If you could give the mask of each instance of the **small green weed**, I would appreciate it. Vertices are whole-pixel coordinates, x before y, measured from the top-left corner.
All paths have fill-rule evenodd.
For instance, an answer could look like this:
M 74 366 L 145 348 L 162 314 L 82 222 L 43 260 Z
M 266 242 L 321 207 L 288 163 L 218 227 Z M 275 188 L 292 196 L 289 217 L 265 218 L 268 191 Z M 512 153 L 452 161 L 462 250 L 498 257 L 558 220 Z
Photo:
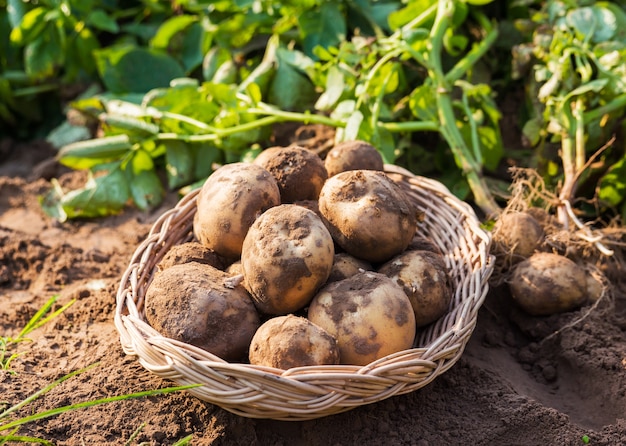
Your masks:
M 52 307 L 58 298 L 58 295 L 53 295 L 37 313 L 33 316 L 16 337 L 0 337 L 0 369 L 14 373 L 10 369 L 10 365 L 13 360 L 24 353 L 11 352 L 18 344 L 32 341 L 26 336 L 36 329 L 42 326 L 59 315 L 76 301 L 72 300 L 60 308 L 51 312 Z

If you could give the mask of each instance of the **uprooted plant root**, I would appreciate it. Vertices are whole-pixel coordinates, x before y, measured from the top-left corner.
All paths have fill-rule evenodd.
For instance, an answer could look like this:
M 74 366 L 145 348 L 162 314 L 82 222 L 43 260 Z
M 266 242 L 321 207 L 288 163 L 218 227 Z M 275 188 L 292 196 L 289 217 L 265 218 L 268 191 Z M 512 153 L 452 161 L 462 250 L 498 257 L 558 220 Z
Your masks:
M 615 281 L 626 264 L 622 248 L 626 245 L 626 228 L 617 220 L 599 224 L 595 222 L 581 224 L 568 202 L 564 204 L 557 195 L 547 188 L 542 178 L 536 170 L 527 168 L 512 168 L 511 193 L 506 207 L 499 218 L 510 213 L 525 212 L 532 216 L 542 226 L 544 233 L 543 240 L 537 245 L 537 251 L 557 253 L 571 259 L 586 269 L 603 287 L 599 295 L 604 301 L 609 294 L 606 283 Z M 496 286 L 506 283 L 510 280 L 515 265 L 525 258 L 515 253 L 514 247 L 501 243 L 509 227 L 495 225 L 493 232 L 493 241 L 491 251 L 497 258 L 491 280 L 492 285 Z M 568 214 L 572 220 L 565 225 L 556 217 L 557 209 L 563 206 L 568 206 Z

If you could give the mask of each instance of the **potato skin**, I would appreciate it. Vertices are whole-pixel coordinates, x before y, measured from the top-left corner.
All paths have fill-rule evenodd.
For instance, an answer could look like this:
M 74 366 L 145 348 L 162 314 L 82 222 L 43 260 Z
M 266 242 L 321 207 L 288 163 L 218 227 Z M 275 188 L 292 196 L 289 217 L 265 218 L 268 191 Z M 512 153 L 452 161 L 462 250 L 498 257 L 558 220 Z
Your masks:
M 362 271 L 369 271 L 373 270 L 372 265 L 368 262 L 356 258 L 346 253 L 336 253 L 334 257 L 333 267 L 329 276 L 327 283 L 339 281 L 347 278 Z
M 336 340 L 327 332 L 304 317 L 286 315 L 272 318 L 262 324 L 255 334 L 251 342 L 249 353 L 250 364 L 286 369 L 305 366 L 326 365 L 339 364 L 339 352 Z
M 193 226 L 194 234 L 200 243 L 215 251 L 219 255 L 233 259 L 240 257 L 243 241 L 250 227 L 262 212 L 270 208 L 280 204 L 280 193 L 276 181 L 272 175 L 260 166 L 248 163 L 233 163 L 224 165 L 215 171 L 205 182 L 197 197 L 197 211 L 194 217 Z
M 417 327 L 423 327 L 437 320 L 447 312 L 452 296 L 452 291 L 446 266 L 442 256 L 432 252 L 423 250 L 405 251 L 405 252 L 395 257 L 380 267 L 378 272 L 384 274 L 389 277 L 401 286 L 407 295 L 414 311 Z
M 224 284 L 230 276 L 209 265 L 192 262 L 172 266 L 156 274 L 146 293 L 145 302 L 145 316 L 149 324 L 163 335 L 204 349 L 227 361 L 245 359 L 250 342 L 260 323 L 259 315 L 249 295 L 241 285 L 230 288 Z
M 367 170 L 354 170 L 340 173 L 328 179 L 322 189 L 319 199 L 319 207 L 331 234 L 339 246 L 354 257 L 374 263 L 386 261 L 405 250 L 415 235 L 417 226 L 417 211 L 398 185 L 383 172 Z
M 241 261 L 245 284 L 260 312 L 271 315 L 282 315 L 294 312 L 307 305 L 315 293 L 326 281 L 331 271 L 334 255 L 334 244 L 330 234 L 319 216 L 310 210 L 296 204 L 284 204 L 270 209 L 260 216 L 252 226 L 243 243 Z
M 518 260 L 522 260 L 531 256 L 542 243 L 545 235 L 542 227 L 536 219 L 530 214 L 523 212 L 515 212 L 502 215 L 496 223 L 494 230 L 494 243 L 499 244 L 505 252 L 518 256 Z
M 544 316 L 573 310 L 583 305 L 587 298 L 587 281 L 584 269 L 571 260 L 558 254 L 538 252 L 515 266 L 509 285 L 512 297 L 524 311 L 533 316 Z
M 400 286 L 384 275 L 374 272 L 361 272 L 341 281 L 331 283 L 323 287 L 311 302 L 308 311 L 309 320 L 326 330 L 337 339 L 342 364 L 366 365 L 389 354 L 412 348 L 416 331 L 415 318 L 408 298 Z
M 317 200 L 322 187 L 328 176 L 322 159 L 315 153 L 301 146 L 290 146 L 286 147 L 270 147 L 261 152 L 253 162 L 264 168 L 274 176 L 277 182 L 283 204 L 307 200 Z
M 186 263 L 195 261 L 196 262 L 210 265 L 220 270 L 224 268 L 225 259 L 218 255 L 212 250 L 196 241 L 188 242 L 176 245 L 170 248 L 158 265 L 159 270 L 163 270 L 174 265 Z
M 374 146 L 364 141 L 356 140 L 354 141 L 344 141 L 334 146 L 327 154 L 324 162 L 329 178 L 344 171 L 357 170 L 375 170 L 382 171 L 384 167 L 383 157 Z

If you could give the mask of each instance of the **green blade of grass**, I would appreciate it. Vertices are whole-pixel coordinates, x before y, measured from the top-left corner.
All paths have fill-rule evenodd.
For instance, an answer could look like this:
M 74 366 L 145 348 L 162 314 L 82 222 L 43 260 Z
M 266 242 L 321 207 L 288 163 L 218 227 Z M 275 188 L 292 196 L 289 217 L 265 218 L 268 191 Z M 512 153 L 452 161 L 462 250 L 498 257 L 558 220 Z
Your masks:
M 34 393 L 19 403 L 0 413 L 0 419 L 4 418 L 10 414 L 18 410 L 22 407 L 46 393 L 66 380 L 74 376 L 84 372 L 99 365 L 99 361 L 89 366 L 75 371 L 65 375 L 58 379 L 54 381 L 47 386 Z M 4 426 L 0 426 L 0 430 L 4 430 L 7 428 Z
M 55 445 L 50 441 L 34 437 L 25 436 L 7 435 L 9 436 L 0 437 L 0 446 L 8 442 L 15 442 L 32 444 Z
M 200 386 L 202 384 L 187 385 L 151 390 L 116 396 L 93 400 L 60 407 L 41 412 L 36 413 L 5 424 L 0 427 L 0 431 L 10 429 L 34 421 L 55 416 L 66 412 L 90 407 L 111 402 L 121 401 L 148 396 L 152 396 L 157 395 L 171 393 Z
M 56 294 L 51 297 L 35 314 L 24 327 L 17 337 L 12 342 L 17 342 L 23 339 L 29 333 L 45 324 L 60 314 L 75 302 L 75 298 L 57 310 L 44 317 L 50 310 L 53 304 L 54 304 L 60 295 Z

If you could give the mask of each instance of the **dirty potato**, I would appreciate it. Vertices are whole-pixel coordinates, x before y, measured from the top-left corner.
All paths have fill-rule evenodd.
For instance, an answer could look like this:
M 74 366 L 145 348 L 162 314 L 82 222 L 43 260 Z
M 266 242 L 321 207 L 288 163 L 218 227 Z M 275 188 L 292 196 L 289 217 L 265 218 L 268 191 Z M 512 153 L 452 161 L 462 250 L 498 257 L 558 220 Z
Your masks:
M 417 211 L 398 185 L 383 172 L 367 170 L 356 170 L 341 173 L 329 178 L 322 189 L 319 199 L 319 208 L 334 239 L 341 248 L 355 257 L 371 262 L 383 262 L 405 250 L 415 235 L 418 215 Z
M 334 244 L 330 234 L 319 216 L 310 210 L 296 204 L 284 204 L 270 209 L 260 216 L 250 229 L 243 243 L 241 261 L 245 284 L 260 312 L 271 315 L 282 315 L 294 312 L 306 306 L 317 290 L 326 282 L 332 267 L 334 255 Z
M 151 326 L 164 336 L 200 347 L 227 361 L 245 359 L 251 339 L 260 325 L 259 315 L 247 291 L 240 285 L 235 285 L 229 282 L 230 276 L 209 265 L 192 262 L 172 266 L 156 274 L 145 296 L 145 318 Z
M 496 222 L 493 233 L 494 234 L 493 241 L 507 254 L 511 254 L 516 257 L 518 261 L 531 256 L 543 242 L 544 236 L 544 230 L 537 220 L 531 214 L 524 212 L 513 212 L 511 213 L 503 214 Z
M 306 200 L 317 200 L 321 189 L 328 176 L 322 159 L 315 153 L 303 147 L 297 146 L 289 146 L 287 147 L 271 147 L 262 151 L 254 161 L 255 164 L 264 168 L 274 176 L 277 182 L 283 204 Z
M 243 241 L 250 227 L 260 214 L 269 208 L 280 204 L 280 193 L 276 181 L 272 175 L 260 166 L 248 163 L 234 163 L 224 165 L 215 171 L 205 182 L 197 197 L 197 211 L 194 217 L 193 226 L 193 231 L 198 241 L 222 256 L 233 259 L 240 257 Z
M 447 312 L 452 297 L 452 293 L 447 268 L 441 255 L 430 251 L 420 250 L 411 250 L 400 254 L 384 264 L 379 268 L 378 272 L 386 275 L 401 286 L 410 300 L 415 316 L 417 327 L 425 326 L 437 320 Z
M 176 245 L 169 249 L 158 265 L 158 269 L 163 270 L 174 265 L 186 263 L 193 261 L 210 265 L 220 270 L 224 268 L 225 259 L 217 254 L 212 250 L 196 241 L 192 241 Z
M 328 332 L 337 340 L 342 364 L 365 365 L 390 354 L 411 348 L 413 344 L 416 331 L 415 318 L 409 299 L 399 285 L 384 275 L 374 272 L 361 272 L 346 279 L 328 284 L 321 289 L 311 302 L 308 311 L 308 319 Z
M 336 144 L 327 154 L 324 162 L 329 178 L 344 171 L 355 170 L 375 170 L 382 171 L 384 167 L 383 159 L 379 151 L 371 144 L 364 141 L 354 140 L 356 141 L 346 141 Z
M 587 299 L 587 276 L 584 269 L 568 258 L 558 254 L 538 252 L 516 265 L 509 283 L 509 287 L 513 298 L 528 314 L 535 316 L 542 316 L 575 310 L 584 304 Z
M 334 259 L 333 266 L 327 282 L 328 283 L 342 280 L 360 272 L 373 270 L 372 265 L 368 262 L 354 257 L 346 253 L 336 253 Z
M 282 369 L 287 369 L 296 367 L 339 364 L 339 352 L 336 340 L 327 332 L 304 317 L 288 315 L 271 318 L 260 326 L 252 339 L 249 351 L 249 360 L 251 364 L 267 366 Z

